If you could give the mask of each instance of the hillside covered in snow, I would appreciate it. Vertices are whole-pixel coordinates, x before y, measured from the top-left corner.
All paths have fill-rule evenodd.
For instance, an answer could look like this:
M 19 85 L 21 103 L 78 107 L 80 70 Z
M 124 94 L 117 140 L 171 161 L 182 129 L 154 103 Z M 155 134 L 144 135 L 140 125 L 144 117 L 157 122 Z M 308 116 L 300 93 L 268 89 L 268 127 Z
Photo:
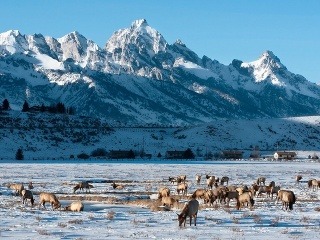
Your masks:
M 99 149 L 108 154 L 112 150 L 133 150 L 139 159 L 142 153 L 151 154 L 153 159 L 159 157 L 164 158 L 166 151 L 191 149 L 196 158 L 216 158 L 221 151 L 229 149 L 238 149 L 244 152 L 244 158 L 248 158 L 254 148 L 259 148 L 261 156 L 273 154 L 277 150 L 291 150 L 304 153 L 298 157 L 306 157 L 310 154 L 316 153 L 320 156 L 320 116 L 271 119 L 234 120 L 218 119 L 211 122 L 194 126 L 154 125 L 120 125 L 120 123 L 109 123 L 97 118 L 83 117 L 59 114 L 39 113 L 26 113 L 18 111 L 9 111 L 0 115 L 0 145 L 1 149 L 0 160 L 15 159 L 16 153 L 19 148 L 23 149 L 24 159 L 63 159 L 78 158 L 79 153 L 92 157 L 93 153 Z M 101 158 L 108 158 L 107 155 Z

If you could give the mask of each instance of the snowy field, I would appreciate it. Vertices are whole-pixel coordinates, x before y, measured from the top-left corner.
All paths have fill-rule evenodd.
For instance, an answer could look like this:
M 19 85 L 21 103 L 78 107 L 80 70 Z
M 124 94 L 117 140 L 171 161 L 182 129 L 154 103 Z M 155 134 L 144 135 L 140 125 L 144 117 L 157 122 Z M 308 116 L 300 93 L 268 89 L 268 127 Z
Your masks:
M 242 161 L 194 162 L 178 161 L 173 164 L 168 162 L 141 162 L 129 163 L 129 161 L 108 162 L 102 161 L 71 162 L 65 163 L 50 161 L 9 162 L 1 161 L 0 166 L 1 171 L 0 188 L 0 239 L 277 239 L 318 239 L 320 234 L 320 190 L 313 191 L 307 188 L 307 180 L 314 178 L 320 180 L 320 169 L 319 162 L 264 162 Z M 236 210 L 234 201 L 230 201 L 230 207 L 222 205 L 211 207 L 207 206 L 200 200 L 200 209 L 196 226 L 178 227 L 177 216 L 187 199 L 180 196 L 180 204 L 169 211 L 165 211 L 154 198 L 159 186 L 168 186 L 174 194 L 176 186 L 167 181 L 169 176 L 176 176 L 186 173 L 189 186 L 189 194 L 193 193 L 197 188 L 205 187 L 205 177 L 201 181 L 201 186 L 197 186 L 194 179 L 196 174 L 208 174 L 220 177 L 229 175 L 230 179 L 229 184 L 236 185 L 245 184 L 250 185 L 261 175 L 266 176 L 268 184 L 272 180 L 283 189 L 289 189 L 294 191 L 297 197 L 297 201 L 292 212 L 288 212 L 281 209 L 281 203 L 277 203 L 266 196 L 255 198 L 256 202 L 252 210 L 247 208 Z M 84 204 L 84 212 L 51 211 L 51 206 L 47 205 L 47 209 L 38 207 L 39 193 L 44 191 L 55 193 L 64 207 L 74 200 L 82 200 Z M 26 187 L 31 180 L 33 183 L 36 206 L 23 205 L 20 197 L 13 195 L 11 190 L 6 187 L 8 183 L 23 183 Z M 79 191 L 73 194 L 73 187 L 78 182 L 84 180 L 91 181 L 94 186 L 89 193 Z M 114 190 L 110 184 L 113 180 L 117 183 L 125 185 L 123 190 Z M 295 181 L 295 177 L 298 173 L 304 177 L 299 185 Z

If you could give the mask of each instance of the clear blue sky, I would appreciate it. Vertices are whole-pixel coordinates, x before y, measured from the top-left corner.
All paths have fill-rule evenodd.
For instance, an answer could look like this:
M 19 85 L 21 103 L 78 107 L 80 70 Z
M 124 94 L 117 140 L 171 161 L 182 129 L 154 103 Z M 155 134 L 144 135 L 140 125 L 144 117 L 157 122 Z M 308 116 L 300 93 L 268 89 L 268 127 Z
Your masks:
M 148 21 L 149 25 L 159 31 L 170 44 L 180 38 L 187 46 L 201 57 L 204 55 L 228 65 L 234 58 L 247 62 L 256 60 L 264 50 L 272 50 L 290 71 L 304 76 L 312 82 L 320 82 L 320 0 L 270 0 L 266 1 L 258 0 L 219 0 L 163 0 L 159 1 L 153 0 L 52 0 L 2 0 L 0 14 L 0 32 L 15 29 L 24 34 L 42 33 L 43 35 L 58 38 L 76 30 L 102 47 L 111 36 L 113 32 L 121 28 L 129 27 L 134 20 L 144 18 Z

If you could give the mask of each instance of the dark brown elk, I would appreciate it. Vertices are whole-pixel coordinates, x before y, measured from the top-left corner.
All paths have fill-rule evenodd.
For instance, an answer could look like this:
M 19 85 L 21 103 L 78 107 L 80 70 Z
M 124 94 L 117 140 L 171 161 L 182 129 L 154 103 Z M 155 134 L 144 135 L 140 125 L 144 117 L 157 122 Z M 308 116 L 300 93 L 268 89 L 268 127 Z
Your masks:
M 186 175 L 181 175 L 177 177 L 177 184 L 179 184 L 183 182 L 184 184 L 186 180 Z
M 207 178 L 207 187 L 211 189 L 212 189 L 216 182 L 215 176 L 210 176 L 212 177 Z
M 271 181 L 268 186 L 270 187 L 274 187 L 275 186 L 275 182 L 273 181 Z
M 266 193 L 267 197 L 270 197 L 271 193 L 272 187 L 268 186 L 260 186 L 256 194 L 257 197 L 261 196 L 262 193 Z
M 302 175 L 297 175 L 296 178 L 295 178 L 297 183 L 301 183 L 300 182 L 302 179 Z
M 256 185 L 261 185 L 263 183 L 264 186 L 265 184 L 266 178 L 264 177 L 259 177 L 256 182 L 258 184 Z
M 22 190 L 22 192 L 21 192 L 23 204 L 28 201 L 27 200 L 27 199 L 31 199 L 30 200 L 32 207 L 34 204 L 34 200 L 32 192 L 29 190 L 24 190 L 26 189 Z
M 273 199 L 273 194 L 276 194 L 277 197 L 278 193 L 279 189 L 280 191 L 280 186 L 274 186 L 276 187 L 272 187 L 271 190 L 271 199 Z
M 186 218 L 189 217 L 190 219 L 190 225 L 191 227 L 192 218 L 194 218 L 194 226 L 196 226 L 196 223 L 199 206 L 199 202 L 195 199 L 192 199 L 185 205 L 181 213 L 179 214 L 178 215 L 178 219 L 179 225 L 180 227 L 183 223 L 185 227 L 186 222 Z
M 237 201 L 238 201 L 239 193 L 238 191 L 228 191 L 226 194 L 225 200 L 228 205 L 229 205 L 230 200 L 235 199 Z
M 168 178 L 169 182 L 171 182 L 173 184 L 178 180 L 174 177 L 170 177 Z
M 30 190 L 34 188 L 33 183 L 30 181 L 28 185 L 28 189 Z
M 228 186 L 229 178 L 230 177 L 224 176 L 223 176 L 220 181 L 220 184 L 223 185 L 224 185 L 225 181 L 226 182 Z
M 95 187 L 93 185 L 88 183 L 89 182 L 84 181 L 79 183 L 73 188 L 73 193 L 75 193 L 78 189 L 81 190 L 86 189 L 86 193 L 88 190 L 90 193 L 90 189 Z

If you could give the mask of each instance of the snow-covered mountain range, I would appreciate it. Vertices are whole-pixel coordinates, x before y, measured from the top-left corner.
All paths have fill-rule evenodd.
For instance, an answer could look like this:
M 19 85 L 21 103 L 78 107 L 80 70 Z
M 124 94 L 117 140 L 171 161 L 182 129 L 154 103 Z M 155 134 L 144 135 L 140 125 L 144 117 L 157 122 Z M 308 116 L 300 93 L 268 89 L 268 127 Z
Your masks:
M 179 40 L 172 44 L 168 43 L 158 31 L 149 26 L 145 19 L 133 21 L 130 27 L 116 31 L 102 48 L 92 41 L 87 39 L 78 32 L 73 32 L 60 38 L 46 37 L 40 34 L 24 35 L 14 29 L 0 34 L 0 96 L 9 100 L 11 108 L 19 110 L 26 99 L 30 105 L 49 105 L 60 101 L 75 108 L 77 114 L 105 118 L 112 121 L 139 123 L 158 123 L 173 124 L 209 122 L 217 118 L 256 118 L 304 116 L 309 115 L 320 115 L 320 86 L 307 80 L 302 76 L 290 72 L 273 52 L 267 50 L 255 61 L 246 63 L 235 59 L 230 65 L 224 65 L 205 56 L 200 57 Z

